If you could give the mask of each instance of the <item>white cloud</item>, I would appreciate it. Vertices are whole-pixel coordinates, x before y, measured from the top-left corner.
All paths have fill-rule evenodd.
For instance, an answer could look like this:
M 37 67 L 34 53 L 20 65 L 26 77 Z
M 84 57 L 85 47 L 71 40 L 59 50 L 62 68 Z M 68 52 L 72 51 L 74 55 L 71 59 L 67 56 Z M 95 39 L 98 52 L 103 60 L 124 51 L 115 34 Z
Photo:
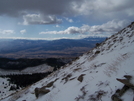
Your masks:
M 38 34 L 81 34 L 96 35 L 100 35 L 107 34 L 108 36 L 113 34 L 114 33 L 118 32 L 120 30 L 125 27 L 129 24 L 129 21 L 124 20 L 120 21 L 121 20 L 114 20 L 110 21 L 101 25 L 90 26 L 88 25 L 84 25 L 81 27 L 80 28 L 72 26 L 73 27 L 70 27 L 63 31 L 53 31 L 41 32 Z
M 66 39 L 81 39 L 82 37 L 81 36 L 75 37 L 77 36 L 73 37 L 69 38 L 71 37 L 65 37 L 51 38 L 35 38 L 21 37 L 0 37 L 0 39 L 20 39 L 33 40 L 53 40 Z M 84 36 L 83 38 L 85 38 Z
M 103 20 L 107 19 L 105 20 L 110 19 L 108 20 L 120 18 L 126 19 L 134 17 L 134 5 L 133 7 L 134 1 L 130 0 L 82 0 L 84 1 L 80 3 L 82 4 L 78 4 L 78 2 L 77 1 L 72 3 L 73 7 L 72 5 L 72 8 L 75 13 L 75 14 L 79 15 L 88 16 L 88 18 L 93 19 L 97 19 L 95 20 L 102 19 L 100 20 L 104 19 Z
M 0 30 L 0 33 L 6 35 L 14 34 L 15 33 L 14 30 Z
M 57 27 L 61 27 L 58 25 L 54 26 Z
M 57 24 L 62 22 L 62 19 L 58 19 L 54 16 L 47 16 L 49 15 L 45 16 L 40 14 L 28 14 L 23 16 L 23 21 L 24 19 L 23 23 L 18 23 L 21 24 L 26 25 L 39 24 Z
M 26 33 L 26 30 L 24 29 L 19 32 L 22 34 Z
M 77 27 L 71 26 L 73 27 L 70 27 L 63 31 L 53 31 L 43 32 L 38 33 L 40 34 L 75 34 L 80 32 L 80 29 Z
M 65 18 L 66 20 L 71 23 L 74 22 L 73 20 L 66 17 Z

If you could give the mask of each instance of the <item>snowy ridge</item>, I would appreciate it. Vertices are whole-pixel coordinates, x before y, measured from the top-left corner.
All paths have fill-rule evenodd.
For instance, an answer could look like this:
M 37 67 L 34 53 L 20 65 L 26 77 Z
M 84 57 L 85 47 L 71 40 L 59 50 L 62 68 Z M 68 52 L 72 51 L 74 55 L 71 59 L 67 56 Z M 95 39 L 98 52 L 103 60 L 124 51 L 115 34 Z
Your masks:
M 115 79 L 118 78 L 125 78 L 122 76 L 126 75 L 130 75 L 132 76 L 131 83 L 134 84 L 134 67 L 133 69 L 134 64 L 133 59 L 134 61 L 134 23 L 133 23 L 118 33 L 112 36 L 105 41 L 103 42 L 95 48 L 86 53 L 70 64 L 68 64 L 40 81 L 22 90 L 14 95 L 11 96 L 2 100 L 3 101 L 112 101 L 111 96 L 115 93 L 117 89 L 121 89 L 124 85 Z M 49 87 L 46 88 L 50 90 L 50 92 L 46 94 L 40 94 L 38 98 L 36 98 L 34 90 L 36 87 L 40 88 L 45 86 L 53 81 L 53 85 Z M 132 101 L 134 96 L 133 90 L 129 89 L 121 98 L 124 101 Z M 81 80 L 78 79 L 81 78 Z
M 20 71 L 18 70 L 7 70 L 9 71 L 1 69 L 0 70 L 0 75 L 4 75 L 17 74 L 28 74 L 39 73 L 43 73 L 47 72 L 51 71 L 49 72 L 53 71 L 53 67 L 50 66 L 46 64 L 43 64 L 38 66 L 32 67 L 28 67 Z

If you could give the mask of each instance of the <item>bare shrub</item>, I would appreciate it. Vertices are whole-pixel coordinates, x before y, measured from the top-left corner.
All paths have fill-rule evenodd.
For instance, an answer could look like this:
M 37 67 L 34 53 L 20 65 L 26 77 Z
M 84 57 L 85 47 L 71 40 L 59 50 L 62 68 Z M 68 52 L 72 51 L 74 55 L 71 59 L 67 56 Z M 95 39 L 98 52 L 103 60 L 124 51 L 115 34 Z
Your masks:
M 74 80 L 76 77 L 72 78 L 70 78 L 69 81 Z
M 109 81 L 104 81 L 106 82 L 99 81 L 99 83 L 95 85 L 99 86 L 97 87 L 106 86 L 104 87 L 109 86 Z
M 101 100 L 102 96 L 104 96 L 108 93 L 102 90 L 98 90 L 100 91 L 97 91 L 93 94 L 89 96 L 89 101 L 103 101 Z
M 96 51 L 95 54 L 99 54 L 100 52 L 101 51 Z
M 61 79 L 66 81 L 65 82 L 64 84 L 67 82 L 72 75 L 73 74 L 69 74 L 65 77 Z
M 98 67 L 96 65 L 97 61 L 92 63 L 91 62 L 90 69 L 90 70 L 94 70 Z
M 81 70 L 81 68 L 77 68 L 72 71 L 75 72 Z
M 80 95 L 74 99 L 77 101 L 84 100 L 85 95 L 86 97 L 87 91 L 85 90 L 85 86 L 83 86 L 80 90 L 82 93 L 82 95 Z

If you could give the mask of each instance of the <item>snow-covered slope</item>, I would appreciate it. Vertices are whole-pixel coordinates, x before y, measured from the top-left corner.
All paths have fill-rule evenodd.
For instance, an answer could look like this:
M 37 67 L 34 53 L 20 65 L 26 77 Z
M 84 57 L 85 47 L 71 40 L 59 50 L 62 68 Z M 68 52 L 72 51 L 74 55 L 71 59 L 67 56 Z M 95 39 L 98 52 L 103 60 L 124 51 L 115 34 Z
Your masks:
M 117 89 L 121 89 L 124 85 L 115 79 L 118 78 L 122 79 L 124 75 L 130 75 L 132 76 L 131 83 L 134 84 L 134 53 L 134 23 L 133 23 L 118 33 L 112 36 L 104 42 L 100 44 L 100 45 L 86 53 L 70 64 L 68 64 L 52 74 L 38 82 L 30 86 L 11 96 L 2 100 L 3 101 L 112 101 L 111 96 L 115 93 Z M 36 98 L 34 90 L 37 86 L 39 88 L 44 87 L 49 84 L 49 85 L 50 86 L 45 88 L 50 90 L 50 92 L 46 94 L 40 94 L 38 98 Z M 133 90 L 130 89 L 120 98 L 124 101 L 133 101 L 134 94 Z
M 9 83 L 8 78 L 2 78 L 0 77 L 0 101 L 2 98 L 8 97 L 10 95 L 16 92 L 17 90 L 10 90 L 11 87 L 16 87 L 16 85 L 15 84 L 11 84 Z M 19 90 L 19 89 L 18 90 Z
M 20 71 L 18 70 L 7 70 L 9 71 L 1 69 L 0 70 L 0 75 L 6 75 L 21 74 L 26 74 L 41 73 L 52 72 L 53 71 L 53 67 L 50 66 L 46 64 L 43 64 L 38 66 L 32 67 L 28 67 Z M 15 87 L 18 87 L 14 84 L 10 84 L 10 83 L 8 79 L 10 78 L 4 78 L 0 77 L 0 101 L 3 97 L 4 98 L 16 92 L 17 91 L 18 91 L 23 88 L 18 89 L 14 90 L 10 90 L 12 86 L 13 87 L 17 88 Z
M 20 71 L 21 70 L 7 70 L 9 71 L 2 69 L 0 69 L 0 75 L 4 75 L 17 74 L 26 74 L 39 73 L 43 73 L 51 71 L 53 71 L 53 67 L 50 66 L 46 64 L 43 64 L 38 66 L 32 67 L 28 67 Z

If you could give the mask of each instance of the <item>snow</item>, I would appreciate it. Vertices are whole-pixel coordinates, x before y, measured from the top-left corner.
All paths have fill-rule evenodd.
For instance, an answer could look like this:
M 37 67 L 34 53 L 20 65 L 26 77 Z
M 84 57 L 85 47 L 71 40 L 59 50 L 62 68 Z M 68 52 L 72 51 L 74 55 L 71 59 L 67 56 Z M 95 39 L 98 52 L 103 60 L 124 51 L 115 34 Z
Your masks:
M 127 27 L 125 29 L 114 35 L 104 42 L 99 46 L 93 49 L 89 52 L 84 54 L 76 60 L 71 63 L 73 64 L 68 64 L 60 69 L 51 74 L 47 77 L 32 85 L 15 94 L 4 99 L 1 101 L 24 101 L 22 100 L 31 101 L 83 101 L 112 101 L 111 97 L 115 92 L 117 89 L 121 89 L 124 85 L 115 79 L 118 78 L 122 79 L 124 75 L 131 75 L 132 77 L 131 83 L 134 84 L 134 67 L 133 69 L 134 64 L 133 59 L 134 61 L 134 32 L 133 25 L 131 28 Z M 39 98 L 35 98 L 34 90 L 36 87 L 40 88 L 47 85 L 49 83 L 53 81 L 55 81 L 52 87 L 46 89 L 50 89 L 50 93 L 40 95 Z M 128 99 L 131 101 L 134 97 L 134 91 L 130 89 L 120 98 L 124 101 L 128 101 Z M 77 80 L 78 78 L 81 74 L 85 74 L 83 77 L 83 81 L 81 82 Z M 95 52 L 100 51 L 99 54 Z
M 8 78 L 1 78 L 0 76 L 0 82 L 1 80 L 0 85 L 0 100 L 3 98 L 7 97 L 12 94 L 16 92 L 16 91 L 11 90 L 13 91 L 9 91 L 11 86 L 14 86 L 12 85 L 16 86 L 13 84 L 8 85 L 10 84 L 9 83 Z
M 39 73 L 43 73 L 51 71 L 53 71 L 53 67 L 50 66 L 46 64 L 43 64 L 38 66 L 32 67 L 28 67 L 20 71 L 18 70 L 11 70 L 5 71 L 7 70 L 0 69 L 0 75 L 4 75 L 15 74 L 28 74 Z

